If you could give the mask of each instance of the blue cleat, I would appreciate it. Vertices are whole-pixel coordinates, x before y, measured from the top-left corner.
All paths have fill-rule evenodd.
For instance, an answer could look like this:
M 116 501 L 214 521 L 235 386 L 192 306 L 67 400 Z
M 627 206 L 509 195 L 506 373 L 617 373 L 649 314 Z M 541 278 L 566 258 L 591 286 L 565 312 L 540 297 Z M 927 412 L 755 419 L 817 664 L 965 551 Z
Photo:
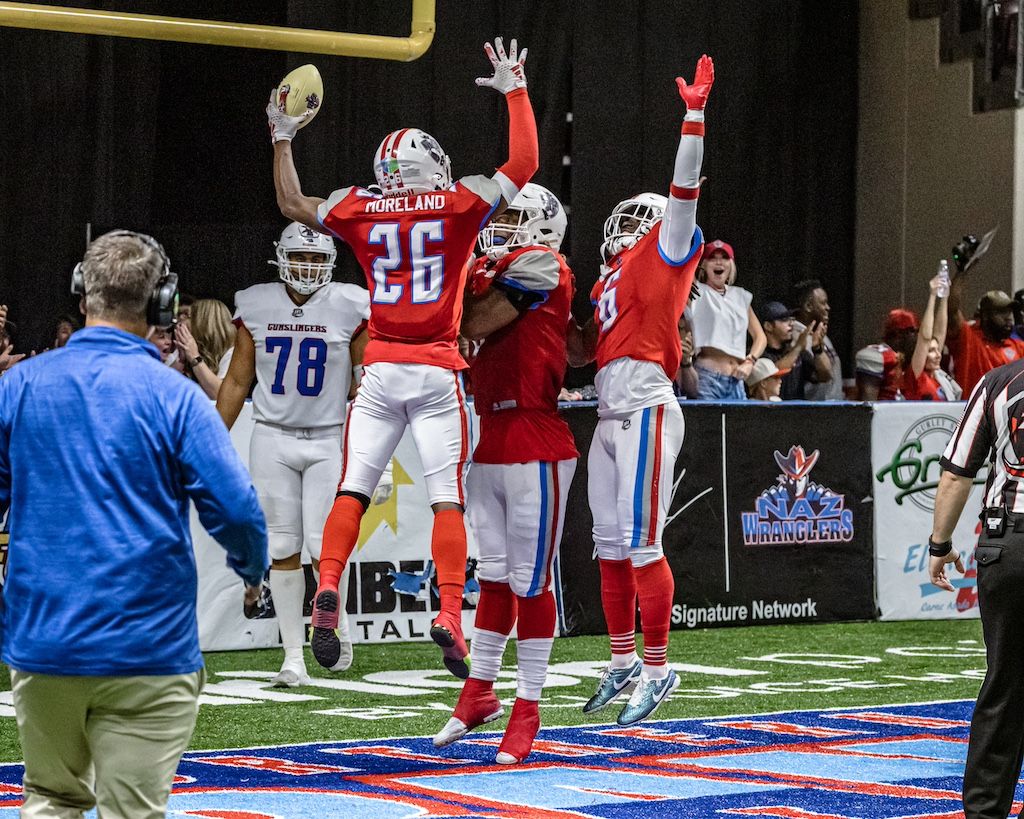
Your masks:
M 596 692 L 583 707 L 583 713 L 587 714 L 595 712 L 603 708 L 624 693 L 631 690 L 636 685 L 640 678 L 642 670 L 642 664 L 638 659 L 633 665 L 621 668 L 607 667 L 602 674 Z
M 617 723 L 622 726 L 632 725 L 650 716 L 662 702 L 666 701 L 678 686 L 680 681 L 677 674 L 671 668 L 664 679 L 653 680 L 642 676 L 631 696 L 629 701 L 617 718 Z

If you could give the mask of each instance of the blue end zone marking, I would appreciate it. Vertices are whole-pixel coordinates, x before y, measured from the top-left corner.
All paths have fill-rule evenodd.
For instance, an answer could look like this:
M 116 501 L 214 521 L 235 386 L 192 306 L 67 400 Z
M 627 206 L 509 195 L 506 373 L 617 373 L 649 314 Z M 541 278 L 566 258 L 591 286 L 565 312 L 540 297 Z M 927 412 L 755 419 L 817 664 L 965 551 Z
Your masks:
M 438 752 L 427 738 L 379 739 L 190 753 L 182 760 L 169 806 L 169 815 L 266 815 L 289 819 L 313 816 L 397 817 L 402 816 L 573 816 L 636 819 L 653 816 L 822 816 L 855 819 L 915 818 L 958 815 L 971 702 L 868 707 L 648 722 L 626 729 L 610 725 L 542 729 L 527 764 L 510 768 L 492 764 L 500 733 L 479 733 Z M 16 817 L 20 800 L 21 765 L 0 765 L 0 817 Z M 548 719 L 557 719 L 557 708 L 544 711 Z M 331 722 L 330 730 L 340 730 L 345 723 Z

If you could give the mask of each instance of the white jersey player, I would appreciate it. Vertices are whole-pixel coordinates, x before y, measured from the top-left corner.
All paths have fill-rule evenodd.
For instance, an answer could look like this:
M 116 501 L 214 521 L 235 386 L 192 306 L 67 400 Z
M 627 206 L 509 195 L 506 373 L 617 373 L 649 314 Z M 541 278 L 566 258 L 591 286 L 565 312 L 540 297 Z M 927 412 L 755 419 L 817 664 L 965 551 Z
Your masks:
M 270 584 L 286 658 L 273 684 L 292 687 L 309 682 L 303 657 L 305 580 L 300 557 L 304 547 L 318 572 L 324 523 L 330 510 L 341 471 L 342 436 L 353 373 L 353 358 L 360 360 L 369 311 L 367 291 L 355 285 L 330 282 L 336 255 L 333 239 L 294 222 L 283 231 L 275 255 L 281 281 L 255 285 L 235 294 L 237 332 L 234 354 L 217 400 L 217 408 L 229 429 L 236 419 L 255 376 L 253 407 L 255 426 L 250 445 L 250 469 L 267 521 L 271 559 Z M 352 655 L 346 617 L 340 618 L 344 650 L 333 670 L 343 670 L 351 664 Z

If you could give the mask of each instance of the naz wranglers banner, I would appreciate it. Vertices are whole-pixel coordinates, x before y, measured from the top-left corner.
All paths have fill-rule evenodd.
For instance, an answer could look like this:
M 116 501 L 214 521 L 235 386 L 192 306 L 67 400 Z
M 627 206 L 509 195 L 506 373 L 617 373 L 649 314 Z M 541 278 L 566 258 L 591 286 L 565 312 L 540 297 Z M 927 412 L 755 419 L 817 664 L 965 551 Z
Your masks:
M 685 436 L 672 487 L 663 488 L 673 496 L 662 543 L 677 582 L 672 624 L 678 628 L 874 618 L 870 436 L 871 408 L 861 404 L 707 404 L 683 401 Z M 585 462 L 581 461 L 570 497 L 562 555 L 564 610 L 570 633 L 601 633 L 605 628 L 599 604 L 599 575 L 586 544 L 592 522 L 585 501 Z M 588 445 L 596 421 L 580 413 L 569 416 L 581 451 Z
M 983 469 L 979 474 L 953 536 L 954 547 L 963 554 L 967 571 L 963 577 L 954 569 L 947 571 L 956 593 L 944 591 L 931 584 L 928 578 L 927 539 L 931 531 L 936 488 L 941 471 L 939 459 L 960 419 L 964 404 L 901 402 L 875 405 L 872 434 L 872 467 L 874 475 L 877 598 L 882 620 L 978 617 L 977 584 L 974 550 L 978 537 L 983 485 L 988 473 Z
M 430 623 L 440 606 L 431 581 L 430 545 L 433 516 L 428 502 L 420 461 L 409 432 L 405 433 L 392 459 L 394 490 L 386 502 L 368 507 L 351 564 L 348 609 L 353 642 L 381 642 L 428 639 Z M 197 602 L 201 649 L 207 651 L 280 646 L 277 618 L 246 620 L 242 614 L 242 582 L 225 565 L 225 554 L 203 529 L 192 509 L 191 529 L 199 579 Z M 246 465 L 253 426 L 251 403 L 247 401 L 232 431 L 232 441 Z M 308 555 L 302 554 L 307 577 L 305 613 L 308 624 L 315 587 Z M 472 635 L 474 611 L 469 601 L 463 607 L 463 628 L 468 638 Z M 471 436 L 474 442 L 478 426 L 476 416 L 470 413 Z M 469 531 L 469 555 L 476 555 L 474 539 Z M 474 599 L 470 583 L 468 600 Z

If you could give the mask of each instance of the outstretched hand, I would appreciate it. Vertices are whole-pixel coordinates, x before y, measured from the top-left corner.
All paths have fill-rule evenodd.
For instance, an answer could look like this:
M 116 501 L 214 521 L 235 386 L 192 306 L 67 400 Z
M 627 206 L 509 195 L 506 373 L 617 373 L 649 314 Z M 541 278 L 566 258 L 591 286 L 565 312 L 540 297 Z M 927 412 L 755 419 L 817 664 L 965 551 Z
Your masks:
M 704 53 L 697 62 L 693 83 L 689 85 L 683 77 L 677 77 L 676 82 L 679 93 L 689 111 L 700 111 L 704 109 L 712 86 L 714 82 L 714 65 L 712 59 Z
M 509 53 L 506 54 L 502 38 L 497 36 L 493 46 L 489 43 L 484 43 L 484 50 L 494 70 L 493 76 L 477 78 L 475 83 L 479 86 L 491 87 L 503 94 L 507 94 L 514 89 L 527 87 L 524 66 L 528 51 L 526 47 L 519 53 L 516 39 L 511 39 Z
M 300 117 L 292 117 L 286 113 L 283 105 L 278 105 L 276 101 L 277 89 L 271 91 L 269 101 L 266 110 L 272 143 L 283 141 L 292 141 L 302 123 L 313 113 L 307 109 Z

